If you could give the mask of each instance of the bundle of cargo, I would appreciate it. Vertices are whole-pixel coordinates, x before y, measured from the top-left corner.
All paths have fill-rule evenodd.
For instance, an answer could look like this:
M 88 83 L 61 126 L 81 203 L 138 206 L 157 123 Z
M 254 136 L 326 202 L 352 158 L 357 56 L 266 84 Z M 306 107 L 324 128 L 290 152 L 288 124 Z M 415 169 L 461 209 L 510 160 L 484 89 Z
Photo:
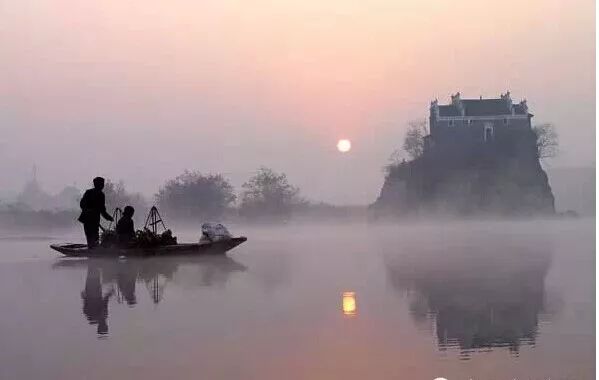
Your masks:
M 131 245 L 135 247 L 139 247 L 143 248 L 163 246 L 170 245 L 177 245 L 177 238 L 172 235 L 172 232 L 169 228 L 160 234 L 158 234 L 148 229 L 144 228 L 145 229 L 136 231 L 135 238 Z
M 100 245 L 103 247 L 110 247 L 116 245 L 118 242 L 118 238 L 115 230 L 113 229 L 104 229 L 106 230 L 102 230 L 102 232 L 100 235 Z
M 100 237 L 101 247 L 113 247 L 142 248 L 147 248 L 171 245 L 177 245 L 177 239 L 172 235 L 172 231 L 166 228 L 156 207 L 152 207 L 146 219 L 146 222 L 142 230 L 137 230 L 134 237 L 124 242 L 120 241 L 115 229 L 110 228 L 113 226 L 112 221 L 108 228 L 103 230 Z M 118 220 L 122 214 L 120 209 L 116 208 L 113 214 L 113 220 Z M 163 228 L 163 233 L 158 233 L 158 227 L 160 223 Z
M 228 240 L 232 238 L 232 236 L 225 226 L 219 223 L 204 223 L 202 226 L 202 235 L 199 242 L 212 242 L 219 241 Z

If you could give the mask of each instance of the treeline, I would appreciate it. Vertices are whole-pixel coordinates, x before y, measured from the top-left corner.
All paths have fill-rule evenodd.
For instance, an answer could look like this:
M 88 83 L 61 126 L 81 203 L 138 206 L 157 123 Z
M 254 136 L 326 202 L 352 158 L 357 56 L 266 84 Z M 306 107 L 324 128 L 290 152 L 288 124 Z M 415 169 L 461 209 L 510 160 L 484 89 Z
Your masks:
M 19 208 L 13 205 L 5 205 L 0 210 L 0 230 L 23 229 L 36 229 L 45 230 L 55 228 L 66 228 L 74 226 L 79 213 L 74 210 L 35 210 Z
M 266 167 L 261 167 L 242 185 L 238 192 L 222 174 L 207 174 L 196 171 L 186 171 L 174 178 L 167 180 L 152 198 L 146 198 L 141 194 L 127 191 L 123 181 L 114 182 L 107 178 L 104 190 L 107 208 L 111 212 L 117 207 L 122 208 L 127 205 L 132 205 L 136 210 L 135 218 L 137 223 L 143 223 L 150 207 L 155 204 L 166 219 L 196 222 L 221 220 L 260 221 L 286 221 L 293 217 L 299 220 L 312 218 L 327 219 L 354 218 L 361 211 L 356 208 L 309 202 L 300 195 L 300 189 L 289 182 L 285 173 L 280 173 Z M 45 208 L 40 200 L 53 198 L 45 194 L 39 185 L 29 183 L 13 203 L 0 202 L 0 226 L 8 221 L 16 221 L 20 225 L 32 223 L 44 226 L 53 223 L 69 225 L 79 209 L 79 202 L 82 192 L 69 185 L 69 197 L 61 208 L 51 207 Z M 44 204 L 52 206 L 56 202 Z
M 261 219 L 275 219 L 282 220 L 290 218 L 293 210 L 298 207 L 308 203 L 299 196 L 299 188 L 290 184 L 285 173 L 276 172 L 269 168 L 261 167 L 250 179 L 243 184 L 239 195 L 235 194 L 235 189 L 226 178 L 219 174 L 205 174 L 195 171 L 187 171 L 173 179 L 166 182 L 155 196 L 155 200 L 159 209 L 167 215 L 178 219 L 199 220 L 208 220 L 219 219 L 225 216 L 237 216 L 242 218 Z

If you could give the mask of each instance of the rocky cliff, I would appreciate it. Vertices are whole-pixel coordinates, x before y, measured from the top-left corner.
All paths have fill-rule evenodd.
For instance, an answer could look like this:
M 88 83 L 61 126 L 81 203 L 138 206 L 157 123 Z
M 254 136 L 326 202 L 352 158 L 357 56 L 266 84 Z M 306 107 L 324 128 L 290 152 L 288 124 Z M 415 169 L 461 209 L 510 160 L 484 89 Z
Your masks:
M 445 213 L 463 215 L 483 214 L 508 216 L 550 214 L 555 212 L 553 195 L 545 172 L 540 164 L 536 144 L 536 135 L 529 129 L 506 134 L 492 141 L 472 145 L 450 144 L 429 147 L 422 156 L 412 161 L 390 166 L 379 197 L 371 207 L 377 215 L 400 215 Z

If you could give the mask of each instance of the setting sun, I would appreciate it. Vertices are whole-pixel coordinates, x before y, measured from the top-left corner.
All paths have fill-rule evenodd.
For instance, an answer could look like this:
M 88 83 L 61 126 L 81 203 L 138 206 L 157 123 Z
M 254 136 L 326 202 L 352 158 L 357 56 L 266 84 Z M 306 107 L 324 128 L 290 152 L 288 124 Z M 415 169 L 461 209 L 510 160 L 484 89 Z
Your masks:
M 338 151 L 345 153 L 351 150 L 351 141 L 347 139 L 342 139 L 338 141 L 337 146 Z

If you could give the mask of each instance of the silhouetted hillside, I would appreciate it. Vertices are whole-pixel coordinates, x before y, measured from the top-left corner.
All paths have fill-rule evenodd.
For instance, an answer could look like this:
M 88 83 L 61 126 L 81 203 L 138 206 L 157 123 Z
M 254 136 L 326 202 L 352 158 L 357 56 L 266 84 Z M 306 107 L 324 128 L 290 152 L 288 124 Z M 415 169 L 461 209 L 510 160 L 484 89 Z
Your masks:
M 480 142 L 443 144 L 429 149 L 419 158 L 390 167 L 379 197 L 372 206 L 377 215 L 402 215 L 418 213 L 445 213 L 461 215 L 481 214 L 504 215 L 521 215 L 554 214 L 554 199 L 547 176 L 539 162 L 534 133 L 530 129 L 506 130 L 500 134 L 496 132 L 494 138 L 488 141 Z

